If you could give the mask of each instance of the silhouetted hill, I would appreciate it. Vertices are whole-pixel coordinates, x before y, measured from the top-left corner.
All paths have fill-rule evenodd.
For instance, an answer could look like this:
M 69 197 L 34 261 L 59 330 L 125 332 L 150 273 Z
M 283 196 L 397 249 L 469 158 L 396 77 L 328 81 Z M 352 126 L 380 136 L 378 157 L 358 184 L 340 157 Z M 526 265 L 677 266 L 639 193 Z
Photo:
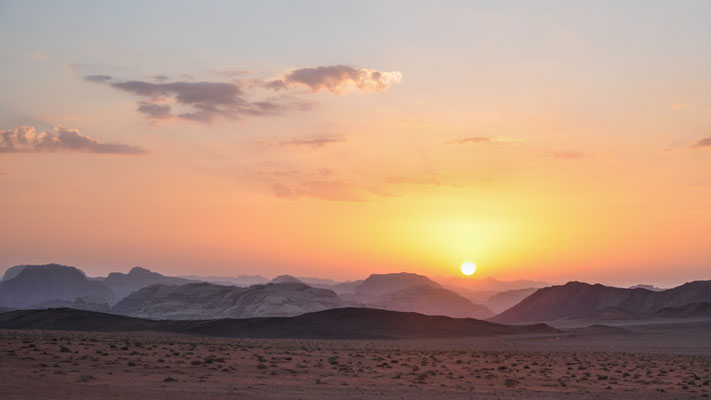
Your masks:
M 367 303 L 369 307 L 379 308 L 393 311 L 414 312 L 429 315 L 440 315 L 458 318 L 477 318 L 481 319 L 490 317 L 494 314 L 487 307 L 473 303 L 469 300 L 450 290 L 437 286 L 420 285 L 413 286 L 380 296 L 374 301 Z
M 0 314 L 0 329 L 58 330 L 112 332 L 146 331 L 196 335 L 244 338 L 299 338 L 322 339 L 376 339 L 469 337 L 514 334 L 535 334 L 554 333 L 559 331 L 544 324 L 512 326 L 471 319 L 461 319 L 373 309 L 343 308 L 305 314 L 294 317 L 283 317 L 190 321 L 157 321 L 86 311 L 67 309 L 33 310 L 12 311 Z
M 176 285 L 180 285 L 197 282 L 183 278 L 165 276 L 159 273 L 154 272 L 142 267 L 134 267 L 126 274 L 115 272 L 111 273 L 105 278 L 101 278 L 97 279 L 112 290 L 117 295 L 117 299 L 121 299 L 138 290 L 155 284 Z
M 305 284 L 305 283 L 298 279 L 290 275 L 279 275 L 271 280 L 270 283 L 278 284 L 279 283 L 296 283 Z
M 375 299 L 385 294 L 396 292 L 409 287 L 418 286 L 427 286 L 440 287 L 439 284 L 431 280 L 426 276 L 410 273 L 400 272 L 402 273 L 378 274 L 372 274 L 359 285 L 355 287 L 355 295 L 360 299 L 365 301 Z
M 278 316 L 291 316 L 334 308 L 345 307 L 349 305 L 330 290 L 314 288 L 301 283 L 286 283 L 255 285 L 245 288 L 234 286 L 224 286 L 204 283 L 177 286 L 169 285 L 153 285 L 133 293 L 112 307 L 110 312 L 144 318 L 163 319 L 193 319 L 240 318 Z
M 488 308 L 495 312 L 499 313 L 508 309 L 517 304 L 525 298 L 537 291 L 537 288 L 523 288 L 525 289 L 510 290 L 497 293 L 489 298 L 485 303 Z
M 0 305 L 13 308 L 25 308 L 49 301 L 66 301 L 73 302 L 78 298 L 83 298 L 87 301 L 96 303 L 109 302 L 115 300 L 115 294 L 100 282 L 88 280 L 83 272 L 76 268 L 57 264 L 50 264 L 46 265 L 28 265 L 14 270 L 19 272 L 10 279 L 0 281 Z
M 490 319 L 496 322 L 513 322 L 552 321 L 568 319 L 584 320 L 589 319 L 622 319 L 653 316 L 655 312 L 667 307 L 681 307 L 698 302 L 711 302 L 711 281 L 697 281 L 684 284 L 675 288 L 662 291 L 652 291 L 640 288 L 632 289 L 609 287 L 598 284 L 592 285 L 579 282 L 570 282 L 565 285 L 540 289 L 510 309 Z

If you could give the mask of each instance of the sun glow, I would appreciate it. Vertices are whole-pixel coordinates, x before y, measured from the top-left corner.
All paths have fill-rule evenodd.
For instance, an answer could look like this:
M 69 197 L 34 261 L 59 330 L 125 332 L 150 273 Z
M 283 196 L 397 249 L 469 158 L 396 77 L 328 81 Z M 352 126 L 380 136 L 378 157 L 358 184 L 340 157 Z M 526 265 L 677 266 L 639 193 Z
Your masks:
M 461 265 L 461 272 L 465 275 L 469 276 L 473 275 L 476 271 L 476 266 L 471 262 L 466 262 Z

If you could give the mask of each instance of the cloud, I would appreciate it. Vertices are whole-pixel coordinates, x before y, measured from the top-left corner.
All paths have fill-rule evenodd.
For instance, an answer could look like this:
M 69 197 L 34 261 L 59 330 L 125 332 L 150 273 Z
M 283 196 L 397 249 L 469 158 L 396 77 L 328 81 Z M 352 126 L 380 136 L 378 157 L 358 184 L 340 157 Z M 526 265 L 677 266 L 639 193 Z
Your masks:
M 711 137 L 700 139 L 699 139 L 690 146 L 688 147 L 691 149 L 706 148 L 711 149 Z
M 515 138 L 503 136 L 495 136 L 493 137 L 470 137 L 460 138 L 450 143 L 454 144 L 458 144 L 462 145 L 469 144 L 500 144 L 505 143 L 520 142 L 526 139 L 520 138 Z
M 162 105 L 143 101 L 139 101 L 136 111 L 145 115 L 151 119 L 165 119 L 172 118 L 171 110 L 171 106 L 166 104 Z
M 314 138 L 295 139 L 278 142 L 278 145 L 283 146 L 299 146 L 315 148 L 319 148 L 330 144 L 343 143 L 345 142 L 345 139 L 336 137 L 312 137 Z
M 250 101 L 246 99 L 246 95 L 237 84 L 228 82 L 206 82 L 178 81 L 165 83 L 161 81 L 157 83 L 136 80 L 128 81 L 115 81 L 112 77 L 105 75 L 93 75 L 84 77 L 87 81 L 109 85 L 111 87 L 149 100 L 139 101 L 137 111 L 150 119 L 155 120 L 174 118 L 206 123 L 210 123 L 219 117 L 230 119 L 237 119 L 247 115 L 251 116 L 274 115 L 282 113 L 286 107 L 274 102 L 266 100 L 258 101 Z M 173 112 L 173 104 L 187 108 L 184 112 Z
M 137 112 L 152 120 L 177 119 L 211 123 L 218 118 L 237 119 L 247 116 L 260 116 L 279 115 L 289 110 L 307 111 L 313 107 L 313 103 L 291 95 L 287 93 L 274 97 L 274 91 L 284 91 L 304 85 L 315 92 L 325 89 L 333 93 L 339 94 L 355 90 L 364 91 L 385 91 L 393 84 L 401 81 L 402 75 L 399 71 L 386 72 L 370 69 L 358 68 L 339 65 L 297 69 L 287 72 L 282 78 L 266 82 L 260 79 L 236 80 L 226 82 L 194 81 L 191 76 L 181 75 L 181 80 L 171 81 L 167 75 L 154 75 L 152 81 L 134 80 L 120 80 L 108 75 L 88 75 L 83 77 L 86 81 L 104 85 L 143 98 L 138 103 Z M 254 99 L 260 95 L 267 98 Z M 304 92 L 295 92 L 302 96 Z
M 338 180 L 316 180 L 304 182 L 295 187 L 290 187 L 280 183 L 273 184 L 272 191 L 276 197 L 294 199 L 302 197 L 308 197 L 331 201 L 354 202 L 360 202 L 365 201 L 357 192 L 356 186 L 350 183 Z
M 340 94 L 352 91 L 386 91 L 393 83 L 399 83 L 402 79 L 402 75 L 399 71 L 386 72 L 373 69 L 357 68 L 341 65 L 321 66 L 298 69 L 290 71 L 282 78 L 265 83 L 265 87 L 275 90 L 282 90 L 287 88 L 291 85 L 302 85 L 308 87 L 314 93 L 325 89 L 335 94 Z
M 103 143 L 96 139 L 85 135 L 76 130 L 71 130 L 57 126 L 51 131 L 37 132 L 33 126 L 23 126 L 15 129 L 0 131 L 0 153 L 68 152 L 78 152 L 112 154 L 145 154 L 149 152 L 141 147 L 111 143 Z

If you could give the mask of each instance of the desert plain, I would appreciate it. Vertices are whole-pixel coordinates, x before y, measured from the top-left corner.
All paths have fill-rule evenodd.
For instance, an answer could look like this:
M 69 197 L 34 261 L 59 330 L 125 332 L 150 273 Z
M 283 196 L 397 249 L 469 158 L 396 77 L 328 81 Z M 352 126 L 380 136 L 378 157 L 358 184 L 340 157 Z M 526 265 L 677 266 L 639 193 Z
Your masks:
M 711 322 L 707 320 L 658 323 L 630 323 L 621 328 L 601 326 L 564 329 L 562 333 L 515 335 L 451 339 L 395 340 L 244 339 L 186 336 L 161 333 L 124 333 L 15 330 L 0 330 L 0 397 L 7 400 L 44 398 L 51 399 L 320 399 L 337 398 L 360 399 L 700 399 L 711 397 Z

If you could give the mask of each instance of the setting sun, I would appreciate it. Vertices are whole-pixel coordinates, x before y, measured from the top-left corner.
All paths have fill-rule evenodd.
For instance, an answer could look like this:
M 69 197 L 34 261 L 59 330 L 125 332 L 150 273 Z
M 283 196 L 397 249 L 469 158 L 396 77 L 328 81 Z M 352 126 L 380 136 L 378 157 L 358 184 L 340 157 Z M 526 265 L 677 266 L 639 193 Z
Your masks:
M 473 275 L 476 271 L 476 267 L 474 263 L 470 262 L 466 262 L 461 265 L 461 272 L 465 275 L 469 276 Z

